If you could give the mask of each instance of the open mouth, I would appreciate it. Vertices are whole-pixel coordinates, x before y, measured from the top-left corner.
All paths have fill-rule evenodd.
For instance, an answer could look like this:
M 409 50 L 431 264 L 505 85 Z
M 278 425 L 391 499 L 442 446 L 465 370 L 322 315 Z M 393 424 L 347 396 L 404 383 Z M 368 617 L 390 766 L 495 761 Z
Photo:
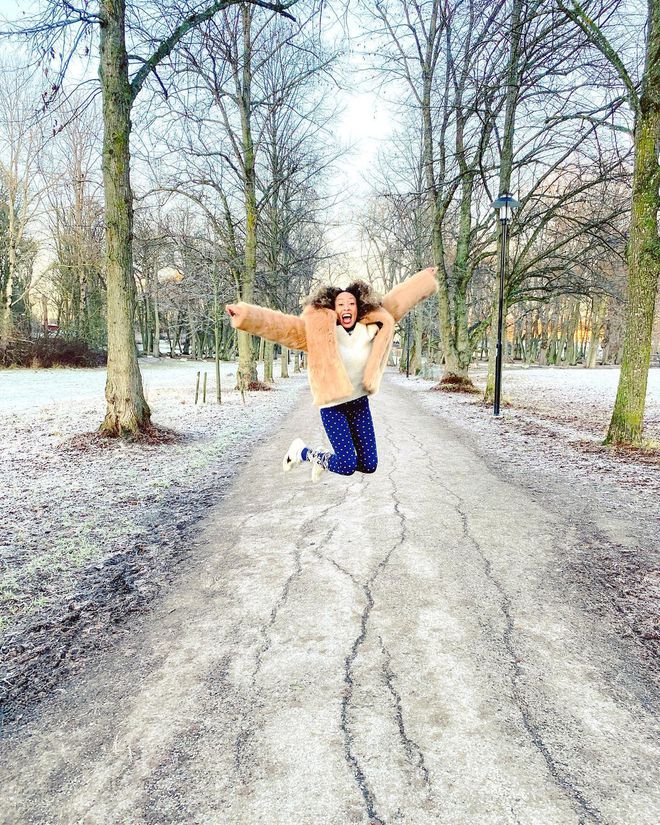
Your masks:
M 352 314 L 348 312 L 346 312 L 341 315 L 341 319 L 342 323 L 351 323 L 352 321 Z

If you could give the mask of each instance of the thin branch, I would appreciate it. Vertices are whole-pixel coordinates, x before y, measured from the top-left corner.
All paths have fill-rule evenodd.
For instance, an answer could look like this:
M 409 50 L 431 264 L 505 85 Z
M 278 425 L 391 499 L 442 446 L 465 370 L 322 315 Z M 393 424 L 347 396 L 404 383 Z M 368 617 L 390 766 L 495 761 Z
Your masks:
M 213 3 L 204 10 L 190 15 L 179 24 L 169 37 L 162 41 L 154 52 L 144 63 L 133 78 L 130 84 L 133 98 L 137 96 L 149 75 L 153 72 L 159 63 L 170 54 L 178 43 L 190 30 L 211 19 L 218 11 L 222 11 L 231 6 L 238 4 L 239 0 L 221 0 Z M 285 3 L 269 3 L 262 0 L 249 0 L 250 4 L 278 13 L 290 20 L 296 20 L 286 10 L 296 4 L 297 0 L 291 0 Z
M 569 19 L 574 22 L 616 70 L 626 89 L 629 103 L 637 119 L 640 113 L 640 106 L 639 93 L 636 85 L 629 74 L 621 59 L 604 34 L 594 21 L 590 18 L 577 0 L 572 0 L 572 8 L 568 8 L 562 0 L 557 0 L 559 7 Z

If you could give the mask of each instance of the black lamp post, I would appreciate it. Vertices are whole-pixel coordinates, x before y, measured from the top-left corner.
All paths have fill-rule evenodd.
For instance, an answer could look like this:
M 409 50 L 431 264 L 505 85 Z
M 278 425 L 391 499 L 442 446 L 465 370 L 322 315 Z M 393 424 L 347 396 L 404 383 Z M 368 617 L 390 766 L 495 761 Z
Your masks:
M 406 340 L 407 345 L 406 350 L 406 377 L 409 378 L 410 354 L 410 338 L 411 330 L 410 317 L 410 313 L 408 313 L 407 323 Z
M 498 211 L 501 229 L 500 236 L 499 287 L 498 314 L 496 360 L 494 399 L 494 415 L 499 416 L 500 410 L 502 367 L 503 309 L 506 261 L 507 255 L 508 224 L 512 216 L 513 210 L 520 207 L 520 203 L 514 199 L 511 193 L 504 192 L 493 202 L 492 207 Z

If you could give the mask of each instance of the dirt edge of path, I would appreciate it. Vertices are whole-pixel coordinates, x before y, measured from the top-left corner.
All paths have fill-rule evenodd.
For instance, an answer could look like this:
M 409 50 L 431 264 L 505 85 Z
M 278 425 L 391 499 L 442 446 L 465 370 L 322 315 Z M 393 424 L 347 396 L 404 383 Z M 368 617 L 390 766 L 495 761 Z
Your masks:
M 12 627 L 5 635 L 0 645 L 0 739 L 28 722 L 44 699 L 52 694 L 67 680 L 75 676 L 96 653 L 105 651 L 131 630 L 129 620 L 137 615 L 147 615 L 154 601 L 176 579 L 178 567 L 192 557 L 199 527 L 210 509 L 225 496 L 233 480 L 254 451 L 269 436 L 265 432 L 254 437 L 248 449 L 223 456 L 212 468 L 207 483 L 192 493 L 188 488 L 179 494 L 174 494 L 152 511 L 150 541 L 141 540 L 109 552 L 101 561 L 95 561 L 80 569 L 72 593 Z

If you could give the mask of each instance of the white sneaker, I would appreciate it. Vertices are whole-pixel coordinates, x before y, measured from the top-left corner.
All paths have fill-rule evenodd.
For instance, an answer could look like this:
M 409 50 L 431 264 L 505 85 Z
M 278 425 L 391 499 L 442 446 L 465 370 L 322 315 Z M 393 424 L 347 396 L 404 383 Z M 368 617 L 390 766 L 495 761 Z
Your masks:
M 318 454 L 312 453 L 311 461 L 312 465 L 311 479 L 313 483 L 317 482 L 327 470 L 327 456 L 322 453 L 320 457 Z
M 291 443 L 283 459 L 282 466 L 284 472 L 287 472 L 302 462 L 302 451 L 305 446 L 305 444 L 302 439 L 296 438 Z

